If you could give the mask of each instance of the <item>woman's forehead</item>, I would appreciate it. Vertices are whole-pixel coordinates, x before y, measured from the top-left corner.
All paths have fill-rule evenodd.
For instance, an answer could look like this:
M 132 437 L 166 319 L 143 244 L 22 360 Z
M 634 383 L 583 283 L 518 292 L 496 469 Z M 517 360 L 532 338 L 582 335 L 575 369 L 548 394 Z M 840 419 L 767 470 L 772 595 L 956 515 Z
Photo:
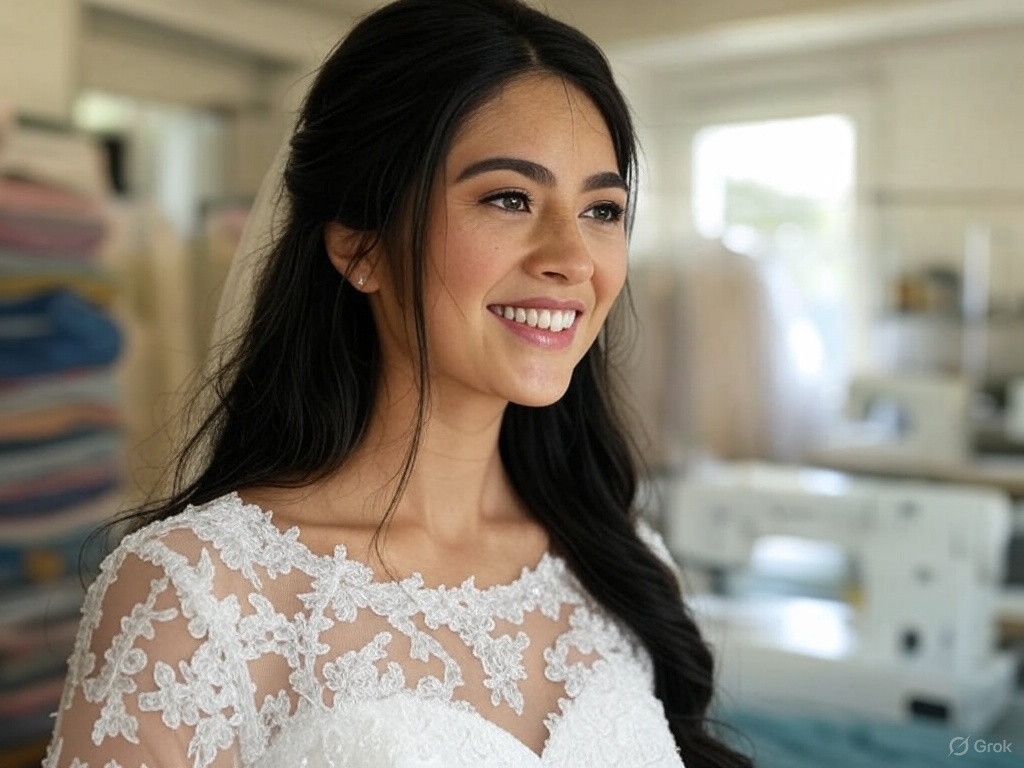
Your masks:
M 449 161 L 455 160 L 466 152 L 522 148 L 540 151 L 561 141 L 570 140 L 578 147 L 594 157 L 594 161 L 617 166 L 616 157 L 610 133 L 603 117 L 591 98 L 575 84 L 560 76 L 547 73 L 534 73 L 511 80 L 469 115 L 455 136 L 449 154 Z

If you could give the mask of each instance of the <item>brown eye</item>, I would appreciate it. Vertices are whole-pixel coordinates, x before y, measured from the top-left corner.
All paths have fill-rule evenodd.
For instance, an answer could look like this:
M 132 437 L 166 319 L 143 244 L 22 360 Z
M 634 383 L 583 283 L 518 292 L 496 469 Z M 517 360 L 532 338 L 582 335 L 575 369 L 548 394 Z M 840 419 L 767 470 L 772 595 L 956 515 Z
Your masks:
M 615 223 L 621 220 L 624 214 L 624 209 L 618 204 L 609 202 L 605 202 L 593 206 L 586 211 L 585 215 L 605 223 Z
M 495 206 L 507 211 L 514 212 L 528 212 L 530 209 L 530 198 L 526 193 L 518 191 L 505 191 L 485 198 L 484 202 Z

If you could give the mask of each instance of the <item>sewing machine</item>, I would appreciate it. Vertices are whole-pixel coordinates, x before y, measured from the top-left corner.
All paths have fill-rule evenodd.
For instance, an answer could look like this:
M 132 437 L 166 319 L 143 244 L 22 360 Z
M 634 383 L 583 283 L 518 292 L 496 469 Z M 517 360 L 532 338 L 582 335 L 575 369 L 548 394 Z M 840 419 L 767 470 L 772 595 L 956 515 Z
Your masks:
M 833 543 L 852 557 L 856 578 L 843 601 L 780 596 L 770 597 L 700 594 L 694 602 L 694 612 L 719 656 L 719 685 L 727 702 L 832 712 L 898 720 L 924 716 L 978 732 L 992 725 L 1012 700 L 1017 659 L 996 649 L 994 612 L 1004 570 L 1011 516 L 1008 498 L 997 492 L 964 486 L 858 479 L 830 471 L 743 464 L 712 466 L 678 479 L 668 490 L 665 523 L 668 544 L 692 582 L 702 574 L 746 569 L 759 541 L 775 537 Z
M 823 451 L 833 451 L 842 456 L 844 450 L 869 452 L 877 461 L 904 460 L 934 463 L 962 462 L 970 455 L 972 432 L 970 410 L 973 391 L 969 382 L 961 376 L 900 374 L 896 375 L 862 375 L 851 378 L 845 408 L 853 440 L 843 446 L 844 437 L 840 437 L 836 444 L 821 447 Z

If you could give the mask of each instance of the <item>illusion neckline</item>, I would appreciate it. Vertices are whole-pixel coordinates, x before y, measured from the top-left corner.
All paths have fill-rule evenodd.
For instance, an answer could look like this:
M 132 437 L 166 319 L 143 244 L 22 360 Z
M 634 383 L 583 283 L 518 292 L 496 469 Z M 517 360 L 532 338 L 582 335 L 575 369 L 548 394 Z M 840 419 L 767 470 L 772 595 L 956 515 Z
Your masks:
M 357 569 L 365 583 L 384 586 L 398 586 L 407 591 L 435 592 L 441 594 L 469 594 L 484 597 L 518 591 L 534 582 L 556 578 L 566 574 L 568 567 L 563 558 L 549 550 L 544 550 L 535 564 L 523 566 L 518 576 L 510 581 L 481 587 L 475 585 L 475 576 L 471 575 L 457 585 L 429 585 L 418 570 L 404 577 L 396 579 L 383 578 L 368 564 L 349 555 L 347 546 L 337 543 L 332 554 L 317 553 L 301 540 L 301 526 L 293 524 L 284 529 L 274 523 L 274 512 L 256 503 L 243 500 L 238 491 L 232 491 L 219 499 L 212 501 L 209 505 L 225 502 L 231 503 L 243 513 L 251 515 L 268 529 L 267 533 L 280 544 L 293 549 L 301 558 L 320 563 L 329 563 L 336 567 L 347 567 Z

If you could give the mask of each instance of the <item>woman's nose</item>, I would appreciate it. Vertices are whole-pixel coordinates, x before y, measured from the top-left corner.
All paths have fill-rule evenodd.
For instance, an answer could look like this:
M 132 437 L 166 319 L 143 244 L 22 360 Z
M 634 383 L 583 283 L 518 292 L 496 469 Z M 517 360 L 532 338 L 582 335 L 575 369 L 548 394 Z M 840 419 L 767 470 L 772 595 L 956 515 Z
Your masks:
M 529 270 L 538 276 L 570 284 L 576 284 L 588 281 L 594 273 L 594 260 L 575 217 L 560 217 L 542 224 L 542 236 L 530 259 Z

